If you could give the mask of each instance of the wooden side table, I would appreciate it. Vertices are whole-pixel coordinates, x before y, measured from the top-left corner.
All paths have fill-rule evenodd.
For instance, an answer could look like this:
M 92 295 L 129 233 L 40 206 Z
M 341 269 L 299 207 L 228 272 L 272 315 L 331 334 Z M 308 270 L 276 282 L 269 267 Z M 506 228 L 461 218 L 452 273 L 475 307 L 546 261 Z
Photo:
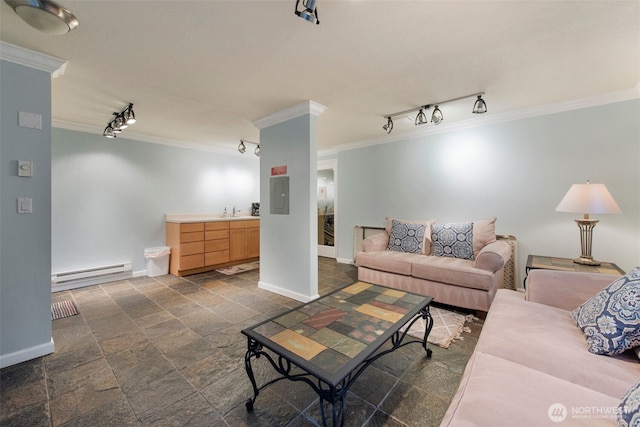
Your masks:
M 606 262 L 601 262 L 601 265 L 597 266 L 584 265 L 573 262 L 573 259 L 535 255 L 529 255 L 525 269 L 525 275 L 524 284 L 526 284 L 526 279 L 530 270 L 540 269 L 566 271 L 583 272 L 606 274 L 618 274 L 623 275 L 626 273 L 614 263 Z

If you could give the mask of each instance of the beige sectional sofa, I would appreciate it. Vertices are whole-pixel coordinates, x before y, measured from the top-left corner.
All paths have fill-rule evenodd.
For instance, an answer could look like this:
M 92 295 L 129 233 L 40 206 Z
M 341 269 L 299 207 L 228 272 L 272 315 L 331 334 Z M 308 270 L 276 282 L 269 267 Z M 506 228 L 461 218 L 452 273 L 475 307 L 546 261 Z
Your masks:
M 419 294 L 433 296 L 436 302 L 485 312 L 488 311 L 497 290 L 503 284 L 503 269 L 511 254 L 511 247 L 506 241 L 496 241 L 495 228 L 496 218 L 472 222 L 473 236 L 472 248 L 473 254 L 469 253 L 469 260 L 450 256 L 437 256 L 432 254 L 431 228 L 437 225 L 436 220 L 422 221 L 395 220 L 409 224 L 421 224 L 425 226 L 424 239 L 419 253 L 404 252 L 400 250 L 389 250 L 389 243 L 393 233 L 392 227 L 394 219 L 388 217 L 385 231 L 364 239 L 362 243 L 362 251 L 356 254 L 355 263 L 358 267 L 358 279 L 364 281 Z
M 616 412 L 625 394 L 640 378 L 640 362 L 632 349 L 615 356 L 598 355 L 589 352 L 585 335 L 572 320 L 570 312 L 619 277 L 601 274 L 540 270 L 532 270 L 527 277 L 526 294 L 504 289 L 498 291 L 486 319 L 477 345 L 466 367 L 458 389 L 440 426 L 454 427 L 475 426 L 570 426 L 574 425 L 605 426 L 616 426 Z

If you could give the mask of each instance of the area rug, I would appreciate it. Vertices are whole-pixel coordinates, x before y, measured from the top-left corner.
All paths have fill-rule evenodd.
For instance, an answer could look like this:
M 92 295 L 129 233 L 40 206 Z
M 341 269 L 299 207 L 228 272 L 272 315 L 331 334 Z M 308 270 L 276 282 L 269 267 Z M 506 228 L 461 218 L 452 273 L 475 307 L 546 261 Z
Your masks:
M 430 343 L 446 349 L 456 340 L 462 339 L 462 332 L 471 332 L 469 328 L 464 326 L 465 322 L 471 322 L 478 318 L 472 315 L 465 315 L 436 307 L 430 307 L 430 312 L 433 319 L 433 326 L 427 341 Z M 417 338 L 423 338 L 427 320 L 419 319 L 412 326 L 407 334 Z
M 226 275 L 231 275 L 252 270 L 259 269 L 259 261 L 252 262 L 218 269 L 216 271 Z
M 63 300 L 65 301 L 56 302 L 51 304 L 51 316 L 52 320 L 57 320 L 63 318 L 70 317 L 79 314 L 77 307 L 72 300 Z

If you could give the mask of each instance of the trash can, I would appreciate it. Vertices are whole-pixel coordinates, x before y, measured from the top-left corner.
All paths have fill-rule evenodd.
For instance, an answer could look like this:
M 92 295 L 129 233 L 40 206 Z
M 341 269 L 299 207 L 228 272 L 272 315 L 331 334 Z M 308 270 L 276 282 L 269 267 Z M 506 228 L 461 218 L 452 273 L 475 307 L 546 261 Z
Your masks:
M 159 247 L 147 248 L 144 251 L 147 274 L 148 277 L 153 277 L 168 274 L 169 270 L 170 247 L 166 246 Z

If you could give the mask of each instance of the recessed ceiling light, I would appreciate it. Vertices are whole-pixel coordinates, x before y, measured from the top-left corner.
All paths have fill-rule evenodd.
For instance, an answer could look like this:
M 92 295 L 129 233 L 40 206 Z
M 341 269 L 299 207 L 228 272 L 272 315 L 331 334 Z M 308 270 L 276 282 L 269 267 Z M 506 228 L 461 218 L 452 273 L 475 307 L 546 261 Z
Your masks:
M 78 19 L 68 10 L 54 2 L 49 0 L 5 0 L 6 3 L 13 8 L 16 13 L 28 24 L 42 32 L 58 35 L 66 33 L 76 28 L 79 24 Z

